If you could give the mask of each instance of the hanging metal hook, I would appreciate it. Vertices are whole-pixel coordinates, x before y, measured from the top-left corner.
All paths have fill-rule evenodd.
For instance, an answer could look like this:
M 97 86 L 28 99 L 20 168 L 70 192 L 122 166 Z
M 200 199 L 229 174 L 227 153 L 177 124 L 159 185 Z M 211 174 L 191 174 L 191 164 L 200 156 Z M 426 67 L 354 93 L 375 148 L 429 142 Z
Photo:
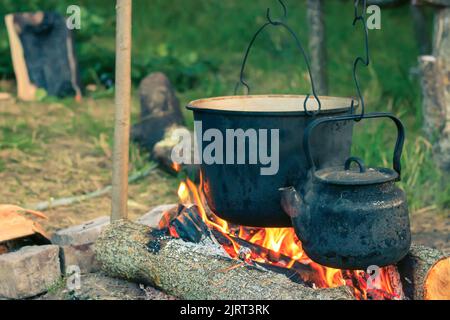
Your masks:
M 267 15 L 267 19 L 271 25 L 276 25 L 278 24 L 280 20 L 275 20 L 271 18 L 271 14 L 270 13 L 271 9 L 269 8 L 267 8 L 267 12 L 266 17 Z M 278 0 L 283 9 L 283 19 L 286 19 L 287 17 L 287 8 L 285 4 L 284 4 L 282 0 Z
M 286 23 L 281 20 L 273 20 L 270 15 L 270 7 L 267 10 L 267 21 L 256 33 L 253 37 L 249 44 L 245 53 L 240 72 L 239 82 L 236 84 L 234 93 L 237 95 L 238 90 L 241 85 L 245 87 L 248 95 L 250 92 L 250 87 L 245 78 L 244 73 L 247 61 L 251 50 L 256 40 L 263 31 L 267 28 L 271 26 L 282 27 L 292 36 L 296 44 L 297 48 L 300 52 L 304 59 L 308 72 L 311 84 L 312 93 L 316 102 L 318 106 L 317 111 L 309 111 L 307 105 L 307 104 L 311 97 L 311 94 L 307 94 L 304 101 L 303 106 L 304 110 L 307 115 L 312 116 L 316 115 L 320 112 L 322 108 L 322 104 L 318 95 L 316 91 L 308 56 L 301 43 L 300 40 L 296 34 Z M 284 12 L 284 19 L 288 18 L 287 17 L 287 8 L 282 0 L 278 0 L 282 7 Z
M 365 56 L 365 58 L 357 57 L 353 65 L 353 77 L 361 105 L 361 111 L 360 118 L 354 121 L 359 121 L 363 119 L 365 112 L 365 102 L 360 85 L 357 75 L 357 69 L 358 63 L 361 63 L 367 67 L 370 63 L 369 42 L 369 35 L 365 17 L 366 13 L 367 4 L 367 0 L 362 0 L 362 13 L 359 12 L 360 0 L 355 0 L 354 7 L 354 15 L 353 26 L 357 26 L 356 25 L 359 20 L 363 26 L 364 30 Z M 352 100 L 351 109 L 352 114 L 355 108 L 355 102 L 356 101 Z
M 355 0 L 354 12 L 355 20 L 353 23 L 355 24 L 357 17 L 361 17 L 365 18 L 366 12 L 366 0 L 363 0 L 363 10 L 360 14 L 359 12 L 359 8 L 360 0 Z

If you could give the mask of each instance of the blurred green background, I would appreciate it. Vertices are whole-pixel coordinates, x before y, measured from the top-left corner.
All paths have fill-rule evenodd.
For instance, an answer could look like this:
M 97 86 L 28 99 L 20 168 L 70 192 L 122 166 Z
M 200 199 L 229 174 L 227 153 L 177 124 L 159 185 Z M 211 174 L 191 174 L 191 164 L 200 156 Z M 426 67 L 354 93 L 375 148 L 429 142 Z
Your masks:
M 167 74 L 177 89 L 182 105 L 186 105 L 190 100 L 206 97 L 231 94 L 238 79 L 240 66 L 245 48 L 258 27 L 265 22 L 266 7 L 271 7 L 274 15 L 282 15 L 276 0 L 245 1 L 233 0 L 134 0 L 133 5 L 133 82 L 136 87 L 147 74 L 154 71 L 162 71 Z M 360 68 L 359 75 L 369 111 L 392 111 L 405 122 L 407 129 L 407 142 L 403 160 L 405 171 L 402 187 L 407 191 L 412 211 L 433 205 L 447 209 L 450 205 L 450 187 L 442 173 L 435 166 L 431 157 L 431 142 L 424 139 L 421 133 L 421 93 L 419 81 L 412 71 L 416 66 L 420 48 L 414 37 L 413 23 L 408 7 L 382 9 L 382 29 L 369 31 L 372 63 L 369 68 Z M 89 1 L 85 0 L 1 0 L 0 15 L 12 12 L 43 10 L 56 10 L 65 16 L 67 5 L 78 4 L 82 8 L 81 30 L 75 31 L 76 45 L 83 83 L 103 86 L 106 79 L 113 80 L 114 75 L 115 21 L 114 1 L 108 0 Z M 252 86 L 253 93 L 296 93 L 303 94 L 311 91 L 304 63 L 286 33 L 278 29 L 272 29 L 260 38 L 252 52 L 247 69 L 247 78 Z M 330 96 L 355 96 L 356 92 L 352 78 L 352 65 L 356 56 L 364 54 L 362 28 L 353 28 L 353 1 L 335 0 L 325 2 L 325 16 L 327 32 L 328 66 Z M 380 121 L 366 122 L 357 125 L 355 133 L 354 155 L 362 156 L 370 166 L 390 166 L 395 138 L 394 125 Z M 289 25 L 297 31 L 306 48 L 308 43 L 305 1 L 287 0 Z M 13 73 L 6 31 L 3 26 L 0 30 L 0 77 L 4 79 L 13 78 Z M 92 94 L 93 99 L 112 98 L 112 89 Z M 188 124 L 192 122 L 192 115 L 184 110 Z M 430 34 L 432 23 L 432 13 L 428 11 Z M 110 133 L 111 127 L 104 127 L 105 132 Z

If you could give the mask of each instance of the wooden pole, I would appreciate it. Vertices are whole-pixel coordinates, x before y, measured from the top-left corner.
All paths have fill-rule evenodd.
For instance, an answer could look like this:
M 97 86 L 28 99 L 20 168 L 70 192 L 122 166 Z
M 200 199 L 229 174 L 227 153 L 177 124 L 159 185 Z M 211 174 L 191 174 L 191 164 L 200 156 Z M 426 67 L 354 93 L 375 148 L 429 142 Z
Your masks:
M 128 214 L 127 206 L 128 190 L 128 174 L 129 152 L 130 124 L 131 86 L 131 40 L 132 0 L 117 0 L 116 9 L 117 18 L 116 33 L 116 78 L 115 93 L 115 125 L 114 140 L 113 163 L 112 192 L 112 211 L 111 218 L 113 221 L 127 218 Z

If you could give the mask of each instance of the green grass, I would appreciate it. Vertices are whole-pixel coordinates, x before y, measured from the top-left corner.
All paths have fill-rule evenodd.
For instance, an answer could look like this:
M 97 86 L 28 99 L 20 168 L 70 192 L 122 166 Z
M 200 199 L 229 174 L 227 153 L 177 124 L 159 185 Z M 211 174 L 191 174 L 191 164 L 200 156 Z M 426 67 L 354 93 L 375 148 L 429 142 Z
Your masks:
M 213 0 L 135 0 L 133 4 L 133 77 L 135 86 L 147 74 L 153 71 L 165 71 L 178 90 L 182 105 L 186 105 L 190 100 L 212 96 L 232 94 L 238 76 L 243 53 L 253 34 L 264 21 L 266 7 L 271 7 L 274 15 L 281 14 L 276 0 L 247 1 L 229 0 L 225 1 Z M 410 69 L 416 66 L 419 53 L 414 37 L 413 24 L 408 7 L 382 10 L 382 30 L 369 31 L 372 62 L 370 68 L 360 68 L 359 76 L 367 103 L 367 111 L 390 111 L 400 116 L 407 129 L 407 138 L 403 160 L 404 174 L 402 186 L 407 191 L 411 209 L 417 209 L 432 205 L 448 208 L 450 201 L 449 185 L 432 161 L 430 144 L 421 136 L 421 99 L 419 81 L 410 74 Z M 76 32 L 78 57 L 84 82 L 100 84 L 102 76 L 114 77 L 114 4 L 111 0 L 44 1 L 6 0 L 5 5 L 0 8 L 0 14 L 14 10 L 28 10 L 53 8 L 64 14 L 68 4 L 79 4 L 82 8 L 82 29 Z M 274 29 L 260 36 L 251 54 L 246 74 L 254 93 L 310 93 L 310 85 L 305 76 L 306 68 L 290 38 L 282 31 Z M 356 96 L 351 70 L 353 61 L 357 55 L 363 55 L 362 30 L 352 28 L 353 11 L 352 1 L 326 1 L 325 11 L 326 17 L 330 95 L 343 96 Z M 394 127 L 383 121 L 361 123 L 355 131 L 353 154 L 362 157 L 370 166 L 390 166 L 395 136 Z M 107 144 L 111 146 L 112 126 L 102 119 L 94 119 L 82 114 L 73 123 L 72 130 L 81 130 L 86 137 L 97 139 L 107 134 Z M 288 22 L 299 34 L 300 39 L 307 45 L 307 31 L 305 1 L 286 0 L 289 12 Z M 4 28 L 0 28 L 0 74 L 4 77 L 12 76 L 12 72 Z M 9 134 L 6 143 L 26 148 L 31 142 L 16 130 L 14 135 Z M 98 97 L 110 97 L 114 93 L 110 90 L 97 93 Z M 183 109 L 188 125 L 192 124 L 192 114 Z M 131 155 L 139 163 L 143 158 L 133 149 Z
M 25 152 L 34 150 L 39 146 L 35 143 L 40 139 L 45 139 L 45 138 L 40 131 L 32 128 L 25 122 L 17 122 L 10 126 L 4 127 L 0 127 L 0 150 L 7 149 L 18 149 Z

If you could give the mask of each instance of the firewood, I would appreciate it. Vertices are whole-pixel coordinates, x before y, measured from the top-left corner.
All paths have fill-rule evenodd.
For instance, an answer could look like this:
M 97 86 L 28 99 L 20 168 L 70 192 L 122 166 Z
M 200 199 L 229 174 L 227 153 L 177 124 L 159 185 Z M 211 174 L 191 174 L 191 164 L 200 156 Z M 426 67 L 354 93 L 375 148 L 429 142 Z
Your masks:
M 450 299 L 450 258 L 438 250 L 433 249 L 420 246 L 413 245 L 409 253 L 398 265 L 399 271 L 402 277 L 403 286 L 407 297 L 416 300 Z
M 167 293 L 183 299 L 200 300 L 239 300 L 243 299 L 258 300 L 303 300 L 307 299 L 326 300 L 352 300 L 354 297 L 350 288 L 344 286 L 330 289 L 313 289 L 292 281 L 284 275 L 258 267 L 249 266 L 240 261 L 231 259 L 218 247 L 213 244 L 191 243 L 169 237 L 159 231 L 127 221 L 122 220 L 115 222 L 105 230 L 96 243 L 95 250 L 104 272 L 111 276 L 154 286 L 161 289 Z

